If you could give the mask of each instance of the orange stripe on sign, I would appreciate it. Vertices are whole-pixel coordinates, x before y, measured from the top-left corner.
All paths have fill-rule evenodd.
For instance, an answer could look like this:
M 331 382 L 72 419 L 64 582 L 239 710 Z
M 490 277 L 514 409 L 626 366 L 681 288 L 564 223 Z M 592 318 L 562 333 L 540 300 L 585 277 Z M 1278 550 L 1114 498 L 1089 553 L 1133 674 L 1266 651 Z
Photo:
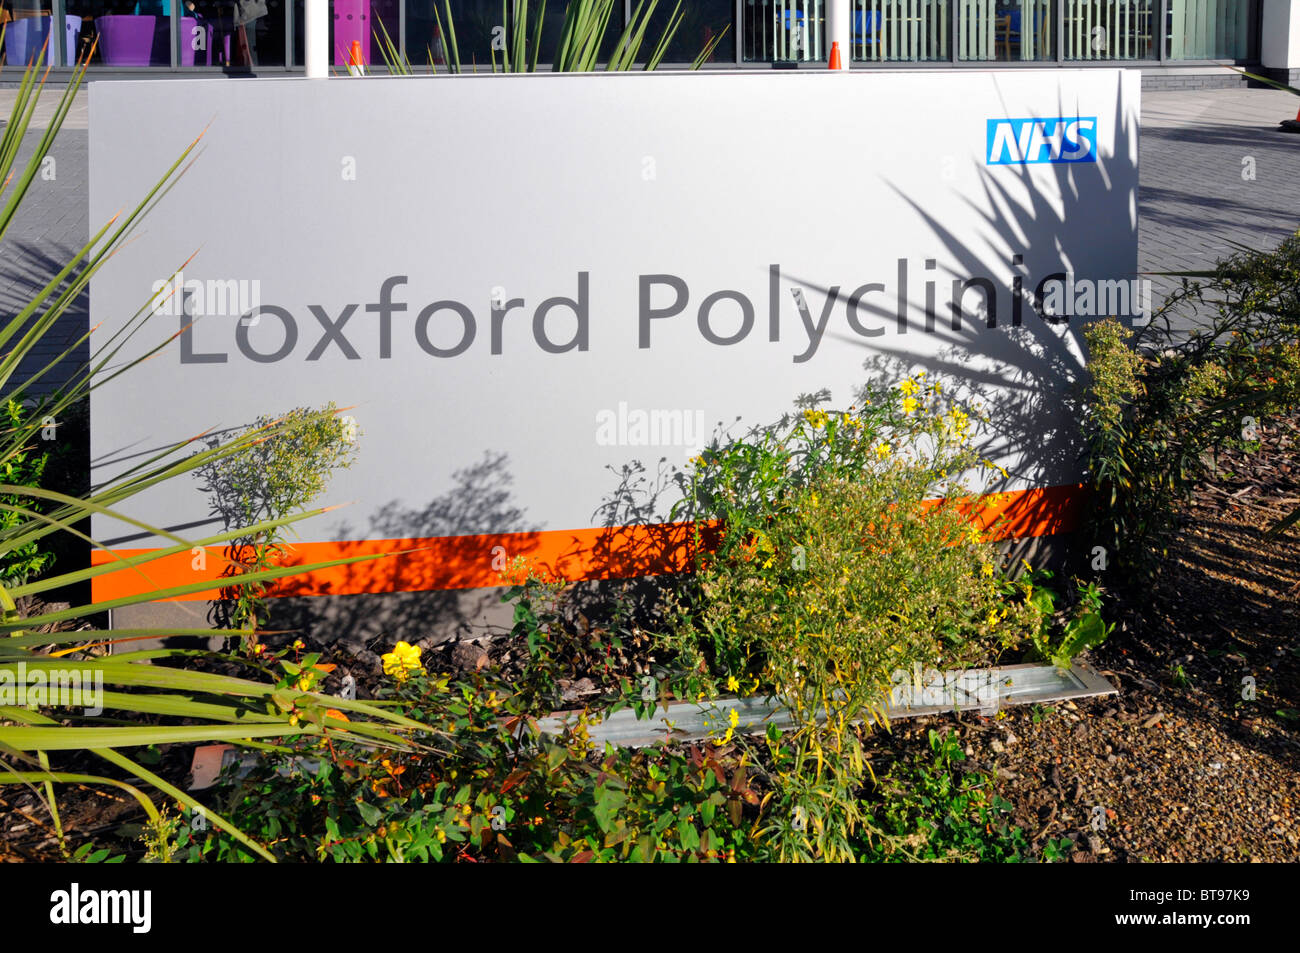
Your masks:
M 269 595 L 280 597 L 453 590 L 508 585 L 499 568 L 519 557 L 554 577 L 570 581 L 627 578 L 685 571 L 691 566 L 696 547 L 692 523 L 680 523 L 447 537 L 296 543 L 287 549 L 284 565 L 306 565 L 359 556 L 381 557 L 306 573 L 277 582 Z M 994 494 L 961 503 L 972 510 L 978 526 L 993 540 L 1042 536 L 1068 531 L 1076 526 L 1085 497 L 1081 484 Z M 92 580 L 92 597 L 97 601 L 129 597 L 211 580 L 215 587 L 171 601 L 207 601 L 218 597 L 229 562 L 225 548 L 210 547 L 200 556 L 188 552 L 162 557 L 139 566 L 106 573 Z M 158 551 L 151 548 L 92 552 L 93 565 Z M 717 527 L 710 523 L 702 534 L 706 549 L 716 537 Z

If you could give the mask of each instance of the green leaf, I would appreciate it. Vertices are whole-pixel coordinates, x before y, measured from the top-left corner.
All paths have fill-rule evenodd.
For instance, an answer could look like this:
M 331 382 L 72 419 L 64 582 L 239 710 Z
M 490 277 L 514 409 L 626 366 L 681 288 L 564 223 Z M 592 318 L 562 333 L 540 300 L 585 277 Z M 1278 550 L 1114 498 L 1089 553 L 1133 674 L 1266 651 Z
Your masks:
M 593 810 L 593 815 L 602 832 L 608 833 L 612 828 L 614 815 L 627 803 L 627 795 L 622 791 L 602 785 L 596 794 L 596 800 Z
M 679 839 L 683 847 L 688 850 L 694 850 L 698 848 L 700 844 L 699 834 L 693 824 L 684 817 L 679 819 L 677 826 Z

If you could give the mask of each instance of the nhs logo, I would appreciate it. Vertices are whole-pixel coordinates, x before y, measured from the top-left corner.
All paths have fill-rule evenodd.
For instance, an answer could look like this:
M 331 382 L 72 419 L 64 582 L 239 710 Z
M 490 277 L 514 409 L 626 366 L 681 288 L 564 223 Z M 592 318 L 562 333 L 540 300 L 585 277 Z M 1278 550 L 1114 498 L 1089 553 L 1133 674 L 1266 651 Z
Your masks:
M 1012 165 L 1046 163 L 1097 162 L 1096 137 L 1096 117 L 1058 117 L 1052 118 L 988 119 L 986 165 Z

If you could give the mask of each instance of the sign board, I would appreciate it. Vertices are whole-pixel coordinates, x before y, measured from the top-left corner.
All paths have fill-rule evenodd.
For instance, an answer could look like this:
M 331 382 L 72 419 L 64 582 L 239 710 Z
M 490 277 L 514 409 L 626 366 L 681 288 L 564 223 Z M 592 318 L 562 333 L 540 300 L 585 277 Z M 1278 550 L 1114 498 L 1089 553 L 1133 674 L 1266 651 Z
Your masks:
M 669 477 L 713 438 L 776 420 L 801 395 L 827 390 L 842 410 L 865 381 L 923 369 L 963 387 L 993 416 L 986 451 L 1012 475 L 1003 489 L 1049 516 L 1028 514 L 1026 532 L 1045 532 L 1079 474 L 1069 390 L 1081 366 L 1080 326 L 1093 314 L 1136 315 L 1138 71 L 1016 70 L 570 74 L 311 80 L 99 82 L 90 87 L 91 221 L 100 222 L 137 201 L 192 139 L 204 131 L 199 157 L 92 286 L 93 347 L 115 333 L 185 261 L 181 286 L 132 344 L 142 350 L 189 327 L 159 355 L 93 394 L 92 451 L 100 481 L 165 444 L 300 406 L 348 406 L 361 431 L 359 463 L 335 478 L 325 503 L 353 504 L 300 526 L 303 560 L 418 546 L 421 551 L 374 568 L 301 582 L 299 593 L 454 589 L 493 585 L 502 554 L 537 556 L 574 579 L 653 571 L 604 545 L 613 526 L 644 543 L 675 498 Z M 195 537 L 220 530 L 196 481 L 187 477 L 133 497 L 125 512 Z M 97 518 L 95 536 L 123 552 L 160 546 L 121 523 Z M 154 582 L 194 581 L 188 558 L 150 564 Z M 140 589 L 138 574 L 115 573 L 97 583 L 100 598 Z

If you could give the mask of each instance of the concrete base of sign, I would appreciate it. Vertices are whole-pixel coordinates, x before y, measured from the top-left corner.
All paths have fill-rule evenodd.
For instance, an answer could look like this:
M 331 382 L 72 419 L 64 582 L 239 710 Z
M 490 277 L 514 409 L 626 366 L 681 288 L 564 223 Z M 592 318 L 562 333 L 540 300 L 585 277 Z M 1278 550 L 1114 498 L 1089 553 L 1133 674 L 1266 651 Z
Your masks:
M 429 645 L 457 638 L 479 638 L 508 632 L 512 621 L 511 607 L 502 602 L 506 587 L 440 592 L 394 593 L 283 598 L 272 601 L 272 615 L 265 628 L 280 631 L 289 630 L 320 645 L 340 644 L 354 653 L 370 649 L 385 652 L 398 640 Z M 210 625 L 207 602 L 155 602 L 120 608 L 113 612 L 113 628 L 143 628 L 192 627 Z M 130 649 L 156 647 L 173 642 L 165 639 L 133 642 Z M 223 637 L 213 637 L 207 647 L 215 651 L 221 647 Z M 191 648 L 203 640 L 185 639 Z

